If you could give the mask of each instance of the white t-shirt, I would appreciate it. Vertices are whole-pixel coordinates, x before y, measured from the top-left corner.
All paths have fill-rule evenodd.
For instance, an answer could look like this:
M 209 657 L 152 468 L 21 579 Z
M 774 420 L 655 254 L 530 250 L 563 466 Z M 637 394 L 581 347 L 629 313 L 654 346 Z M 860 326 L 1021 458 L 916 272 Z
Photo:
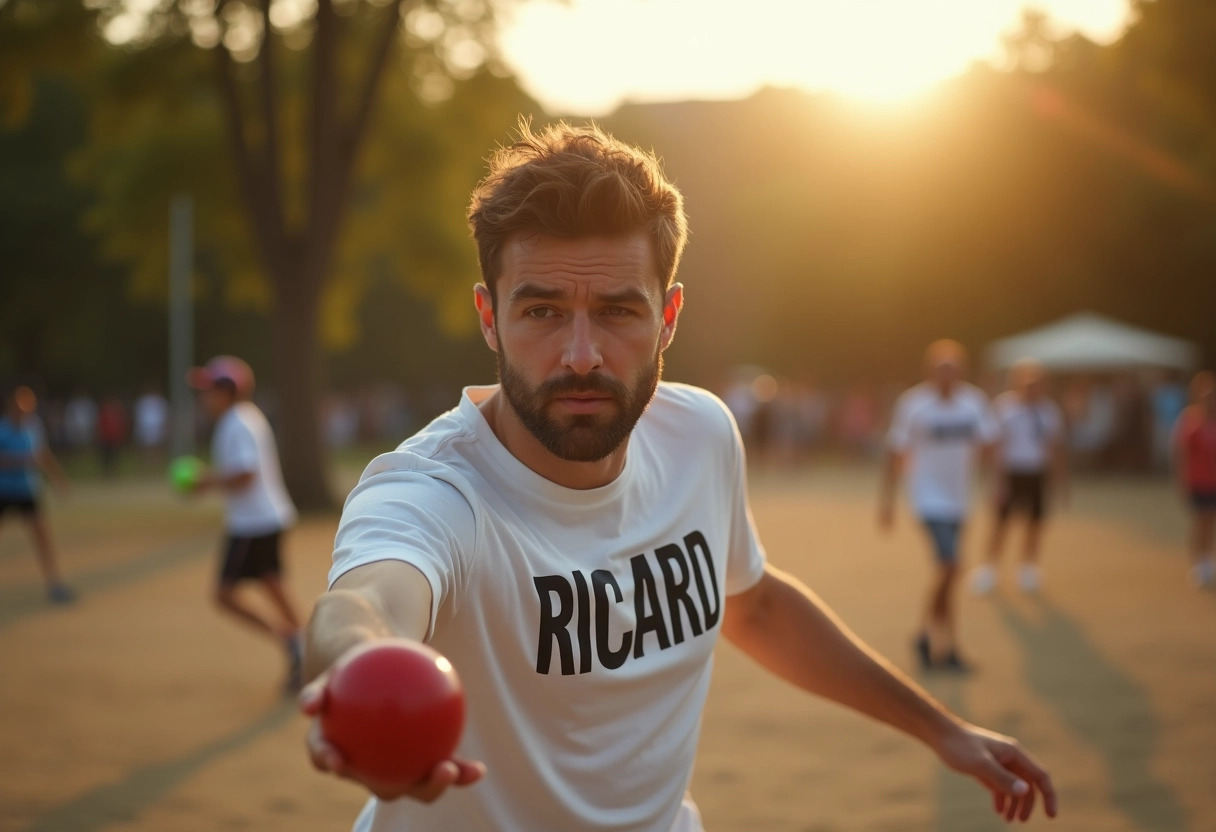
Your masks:
M 979 388 L 966 384 L 957 385 L 949 398 L 943 398 L 936 387 L 925 382 L 906 391 L 897 401 L 888 440 L 893 449 L 909 457 L 908 487 L 910 499 L 917 514 L 925 520 L 961 521 L 967 512 L 970 478 L 978 448 L 997 439 L 998 429 L 986 396 Z
M 417 566 L 433 588 L 429 642 L 452 661 L 465 686 L 468 718 L 458 754 L 487 763 L 487 777 L 468 789 L 454 789 L 434 804 L 370 801 L 355 824 L 355 832 L 435 832 L 615 830 L 622 832 L 697 832 L 701 827 L 693 804 L 686 798 L 725 597 L 751 588 L 762 576 L 765 558 L 748 509 L 743 450 L 732 418 L 720 400 L 697 388 L 663 382 L 630 437 L 624 470 L 611 484 L 580 491 L 559 486 L 526 467 L 499 442 L 477 407 L 498 387 L 466 388 L 459 404 L 397 449 L 372 461 L 347 501 L 337 534 L 330 583 L 357 566 L 391 558 Z
M 255 474 L 253 481 L 243 490 L 226 492 L 226 520 L 228 532 L 233 536 L 253 537 L 271 534 L 291 526 L 296 518 L 295 510 L 283 482 L 276 443 L 270 425 L 261 411 L 252 402 L 238 402 L 222 414 L 216 425 L 212 440 L 212 467 L 223 477 L 250 472 Z
M 1001 433 L 1001 445 L 1000 462 L 1003 470 L 1015 473 L 1043 473 L 1048 466 L 1052 447 L 1061 440 L 1064 426 L 1062 414 L 1056 404 L 1049 399 L 1042 399 L 1035 403 L 1025 402 L 1017 392 L 1010 391 L 997 396 L 994 406 Z
M 144 447 L 154 447 L 164 442 L 169 413 L 168 403 L 164 397 L 152 392 L 138 397 L 134 407 L 134 432 L 137 442 Z

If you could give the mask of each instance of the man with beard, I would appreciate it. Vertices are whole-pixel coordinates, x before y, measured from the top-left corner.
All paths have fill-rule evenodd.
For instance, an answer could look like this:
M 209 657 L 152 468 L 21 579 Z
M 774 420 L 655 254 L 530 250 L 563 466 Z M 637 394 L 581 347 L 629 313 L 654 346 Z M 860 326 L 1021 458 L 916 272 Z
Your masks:
M 481 331 L 499 361 L 499 385 L 466 388 L 457 407 L 369 466 L 346 503 L 336 538 L 330 590 L 317 604 L 308 632 L 302 709 L 313 718 L 307 745 L 315 767 L 360 781 L 373 795 L 354 825 L 358 832 L 599 829 L 696 832 L 702 827 L 688 787 L 719 632 L 789 682 L 879 719 L 929 744 L 947 765 L 975 777 L 992 792 L 997 812 L 1027 818 L 1039 796 L 1054 816 L 1056 799 L 1048 776 L 1013 741 L 963 722 L 936 703 L 850 634 L 807 588 L 767 563 L 748 509 L 743 451 L 733 421 L 720 401 L 696 387 L 660 382 L 662 353 L 673 340 L 684 291 L 674 280 L 686 233 L 681 195 L 664 177 L 655 159 L 594 129 L 557 125 L 536 133 L 523 123 L 518 141 L 496 152 L 468 213 L 484 281 L 474 290 Z M 373 782 L 357 776 L 319 730 L 327 670 L 353 647 L 384 636 L 425 641 L 448 657 L 463 679 L 467 700 L 466 730 L 455 758 L 440 762 L 422 782 Z

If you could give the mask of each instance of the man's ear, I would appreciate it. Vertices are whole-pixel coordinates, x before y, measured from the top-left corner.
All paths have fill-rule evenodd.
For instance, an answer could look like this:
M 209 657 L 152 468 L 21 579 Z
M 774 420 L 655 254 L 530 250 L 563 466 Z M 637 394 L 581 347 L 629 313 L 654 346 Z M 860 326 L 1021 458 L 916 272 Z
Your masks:
M 665 351 L 674 338 L 679 315 L 683 305 L 683 285 L 675 282 L 667 291 L 664 298 L 663 315 L 663 325 L 660 337 L 660 349 Z
M 479 320 L 480 329 L 487 344 L 494 352 L 498 352 L 498 341 L 492 295 L 488 287 L 480 283 L 475 286 L 474 293 L 474 300 Z

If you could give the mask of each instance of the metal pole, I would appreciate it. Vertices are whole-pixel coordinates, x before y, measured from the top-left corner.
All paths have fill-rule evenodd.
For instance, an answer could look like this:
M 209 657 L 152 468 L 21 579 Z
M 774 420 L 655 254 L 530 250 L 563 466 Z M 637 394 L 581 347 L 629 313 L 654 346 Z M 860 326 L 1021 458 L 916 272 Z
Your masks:
M 185 193 L 173 196 L 170 207 L 169 288 L 169 386 L 171 393 L 171 452 L 174 457 L 192 453 L 194 448 L 194 398 L 186 380 L 187 371 L 193 364 L 193 307 L 192 288 L 193 266 L 193 243 L 192 239 L 193 211 L 192 198 Z

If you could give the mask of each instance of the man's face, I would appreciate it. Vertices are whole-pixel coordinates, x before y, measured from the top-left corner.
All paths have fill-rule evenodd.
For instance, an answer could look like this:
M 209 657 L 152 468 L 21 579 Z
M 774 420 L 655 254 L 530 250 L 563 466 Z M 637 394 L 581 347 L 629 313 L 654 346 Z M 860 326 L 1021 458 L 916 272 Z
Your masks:
M 214 386 L 201 391 L 200 395 L 204 409 L 211 419 L 216 419 L 226 411 L 235 401 L 235 393 L 223 386 Z
M 647 235 L 639 232 L 619 237 L 567 239 L 546 237 L 514 238 L 504 248 L 501 274 L 496 285 L 497 307 L 493 306 L 486 287 L 478 287 L 477 303 L 484 337 L 497 355 L 502 392 L 522 424 L 551 453 L 566 461 L 593 462 L 608 456 L 624 442 L 652 398 L 661 373 L 663 351 L 671 341 L 682 300 L 681 286 L 662 291 Z
M 943 390 L 950 390 L 962 380 L 963 374 L 962 363 L 952 360 L 939 360 L 931 366 L 930 375 L 933 383 Z

